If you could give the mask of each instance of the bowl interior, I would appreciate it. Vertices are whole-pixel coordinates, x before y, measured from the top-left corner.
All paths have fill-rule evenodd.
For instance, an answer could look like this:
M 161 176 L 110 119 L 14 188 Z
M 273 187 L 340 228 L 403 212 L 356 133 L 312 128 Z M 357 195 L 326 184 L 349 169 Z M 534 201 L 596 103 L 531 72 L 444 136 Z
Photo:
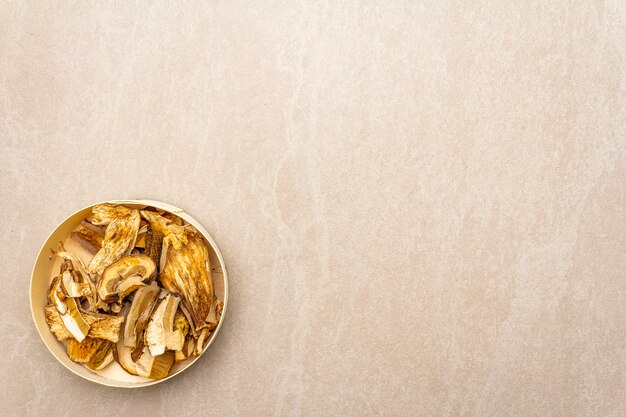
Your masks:
M 115 361 L 101 371 L 93 371 L 82 365 L 71 361 L 66 353 L 64 344 L 58 341 L 46 323 L 44 309 L 47 304 L 47 294 L 52 280 L 58 273 L 61 261 L 56 257 L 52 256 L 52 250 L 58 249 L 60 242 L 64 242 L 66 249 L 87 260 L 92 256 L 69 238 L 72 231 L 79 225 L 82 220 L 91 215 L 92 205 L 77 212 L 62 222 L 51 234 L 44 244 L 36 260 L 31 279 L 30 294 L 30 301 L 33 318 L 38 331 L 42 339 L 50 351 L 63 365 L 76 374 L 91 381 L 110 386 L 131 388 L 152 385 L 166 380 L 180 373 L 198 360 L 202 355 L 197 356 L 181 362 L 175 363 L 169 376 L 161 380 L 154 380 L 129 374 Z M 220 253 L 213 239 L 203 227 L 194 219 L 182 210 L 166 204 L 152 201 L 140 200 L 109 201 L 111 202 L 137 208 L 149 206 L 172 212 L 193 226 L 202 234 L 209 245 L 209 254 L 216 297 L 224 301 L 223 313 L 218 326 L 211 335 L 202 354 L 207 350 L 217 335 L 222 325 L 227 308 L 228 288 L 226 270 Z

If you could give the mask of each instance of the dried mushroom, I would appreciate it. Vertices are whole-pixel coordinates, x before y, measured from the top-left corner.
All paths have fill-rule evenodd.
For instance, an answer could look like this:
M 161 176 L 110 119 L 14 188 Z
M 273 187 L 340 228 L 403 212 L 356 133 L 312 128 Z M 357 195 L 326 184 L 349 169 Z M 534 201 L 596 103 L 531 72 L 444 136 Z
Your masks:
M 105 339 L 114 342 L 118 342 L 121 326 L 124 321 L 124 317 L 80 311 L 81 316 L 87 324 L 88 328 L 86 332 L 80 332 L 85 335 L 80 339 L 73 334 L 67 326 L 62 316 L 58 311 L 55 306 L 49 304 L 45 309 L 46 322 L 59 341 L 63 341 L 72 338 L 82 341 L 87 335 L 91 337 Z
M 170 293 L 165 296 L 165 297 L 159 304 L 155 310 L 145 330 L 145 337 L 146 343 L 151 355 L 156 356 L 163 354 L 167 349 L 172 350 L 178 350 L 182 349 L 184 341 L 184 337 L 181 332 L 174 331 L 174 321 L 180 298 Z
M 105 340 L 100 346 L 96 352 L 87 363 L 88 367 L 93 370 L 100 370 L 104 368 L 112 362 L 114 358 L 113 351 L 113 342 Z
M 155 263 L 157 265 L 159 265 L 161 256 L 164 236 L 163 234 L 151 227 L 150 227 L 145 235 L 145 240 L 144 244 L 145 250 L 145 254 L 151 258 Z
M 135 294 L 126 319 L 124 331 L 124 345 L 132 348 L 136 347 L 143 336 L 143 332 L 150 318 L 152 312 L 158 300 L 158 297 L 161 290 L 155 282 L 153 284 L 139 288 Z
M 103 273 L 97 286 L 97 292 L 99 299 L 107 303 L 117 302 L 121 302 L 132 292 L 138 288 L 145 285 L 145 282 L 154 274 L 156 267 L 154 263 L 148 256 L 142 255 L 129 255 L 120 259 L 106 268 Z
M 177 224 L 168 219 L 153 212 L 142 209 L 141 214 L 146 220 L 148 220 L 153 230 L 158 233 L 164 236 L 162 241 L 166 245 L 171 245 L 177 249 L 180 249 L 183 245 L 187 243 L 187 235 L 184 227 Z
M 109 204 L 105 203 L 94 206 L 92 210 L 92 217 L 90 223 L 94 225 L 107 226 L 116 219 L 118 218 L 127 216 L 136 210 L 128 208 L 122 205 L 117 205 Z
M 122 205 L 102 204 L 93 207 L 91 218 L 83 220 L 69 237 L 83 249 L 84 254 L 79 256 L 66 250 L 62 244 L 54 254 L 62 259 L 58 274 L 52 281 L 48 295 L 49 302 L 45 309 L 46 322 L 58 340 L 65 343 L 66 351 L 70 359 L 97 372 L 115 361 L 129 374 L 155 379 L 168 377 L 174 364 L 200 354 L 221 318 L 223 302 L 215 297 L 211 273 L 208 244 L 196 230 L 174 214 L 155 210 L 150 207 L 139 210 Z
M 82 247 L 91 253 L 94 254 L 98 252 L 102 246 L 103 239 L 104 235 L 97 232 L 90 228 L 85 227 L 82 223 L 79 227 L 72 232 L 71 236 L 72 240 L 76 242 Z
M 103 339 L 86 337 L 81 343 L 74 339 L 69 339 L 66 346 L 68 356 L 72 361 L 80 363 L 88 363 L 96 354 L 103 343 L 111 343 Z
M 101 275 L 104 269 L 108 266 L 122 257 L 129 254 L 132 250 L 138 233 L 140 221 L 140 216 L 138 210 L 128 210 L 128 214 L 113 218 L 107 226 L 101 249 L 95 254 L 90 263 L 88 268 L 89 272 Z
M 208 248 L 205 240 L 195 234 L 190 234 L 188 242 L 179 249 L 172 247 L 167 248 L 167 252 L 163 269 L 160 273 L 160 280 L 163 287 L 173 292 L 180 294 L 183 298 L 181 302 L 190 316 L 189 320 L 194 332 L 198 332 L 203 328 L 208 326 L 206 320 L 213 307 L 214 296 Z

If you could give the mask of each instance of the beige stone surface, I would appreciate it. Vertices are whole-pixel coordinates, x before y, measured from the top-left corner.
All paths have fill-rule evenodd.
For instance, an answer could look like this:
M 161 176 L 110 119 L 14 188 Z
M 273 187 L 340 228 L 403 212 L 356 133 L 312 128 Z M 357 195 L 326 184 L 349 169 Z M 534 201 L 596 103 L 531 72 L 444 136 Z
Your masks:
M 592 2 L 549 1 L 451 2 L 187 2 L 5 2 L 0 5 L 0 232 L 2 282 L 0 415 L 13 416 L 272 416 L 626 416 L 626 2 L 600 0 Z M 151 198 L 184 207 L 212 233 L 223 252 L 231 278 L 231 305 L 221 334 L 206 355 L 187 373 L 155 387 L 130 391 L 101 387 L 72 375 L 50 355 L 36 333 L 27 302 L 31 266 L 46 235 L 66 216 L 84 205 L 110 198 Z

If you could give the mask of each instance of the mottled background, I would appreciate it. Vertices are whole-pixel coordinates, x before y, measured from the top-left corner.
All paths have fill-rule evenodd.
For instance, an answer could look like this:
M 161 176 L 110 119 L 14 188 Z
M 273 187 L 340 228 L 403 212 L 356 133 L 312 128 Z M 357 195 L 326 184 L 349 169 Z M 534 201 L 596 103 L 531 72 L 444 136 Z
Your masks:
M 410 1 L 310 2 L 120 2 L 4 2 L 0 7 L 0 235 L 2 282 L 0 415 L 55 416 L 266 416 L 394 415 L 421 416 L 626 416 L 626 2 L 600 0 L 592 2 L 567 1 L 425 2 Z M 155 387 L 130 391 L 101 387 L 72 375 L 47 352 L 31 320 L 27 293 L 32 264 L 46 235 L 67 215 L 88 204 L 110 198 L 151 198 L 183 207 L 205 225 L 219 243 L 231 276 L 231 303 L 222 332 L 206 355 L 188 373 Z

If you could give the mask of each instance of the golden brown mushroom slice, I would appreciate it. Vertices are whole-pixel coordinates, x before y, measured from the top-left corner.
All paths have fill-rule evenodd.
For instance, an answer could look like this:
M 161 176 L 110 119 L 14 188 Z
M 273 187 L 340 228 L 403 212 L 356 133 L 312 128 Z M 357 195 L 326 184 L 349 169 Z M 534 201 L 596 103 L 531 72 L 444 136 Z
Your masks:
M 121 303 L 130 293 L 142 286 L 148 281 L 155 272 L 156 266 L 150 257 L 143 255 L 129 255 L 120 259 L 105 269 L 97 286 L 97 292 L 99 299 L 107 303 L 117 302 Z
M 124 256 L 130 254 L 134 246 L 138 233 L 140 222 L 140 216 L 138 210 L 129 210 L 129 214 L 114 218 L 108 225 L 106 229 L 105 236 L 102 242 L 102 247 L 94 256 L 89 264 L 88 271 L 100 275 L 110 265 Z
M 142 209 L 141 214 L 149 223 L 154 232 L 158 235 L 162 235 L 163 243 L 166 245 L 171 245 L 177 249 L 180 249 L 187 241 L 187 233 L 184 227 L 179 225 L 168 219 L 154 212 Z
M 93 255 L 97 253 L 102 246 L 104 234 L 100 235 L 100 234 L 91 229 L 86 227 L 81 223 L 71 234 L 71 238 L 82 247 Z
M 86 337 L 81 343 L 74 339 L 69 339 L 66 346 L 66 349 L 68 356 L 72 361 L 80 363 L 89 363 L 93 357 L 105 342 L 109 346 L 111 342 L 102 339 Z
M 206 241 L 194 233 L 188 235 L 188 242 L 179 249 L 172 247 L 166 248 L 165 262 L 159 278 L 163 287 L 182 296 L 181 304 L 188 313 L 192 329 L 197 332 L 201 329 L 208 326 L 206 320 L 213 307 L 214 293 L 209 256 L 209 250 Z
M 112 221 L 118 218 L 123 217 L 130 215 L 132 211 L 136 211 L 133 209 L 131 209 L 122 205 L 117 205 L 106 203 L 102 204 L 98 204 L 92 208 L 92 213 L 91 224 L 99 226 L 105 226 L 109 225 Z
M 145 238 L 144 245 L 145 251 L 144 253 L 148 256 L 154 261 L 157 266 L 159 265 L 162 251 L 164 235 L 153 228 L 149 227 L 146 233 L 144 234 Z

